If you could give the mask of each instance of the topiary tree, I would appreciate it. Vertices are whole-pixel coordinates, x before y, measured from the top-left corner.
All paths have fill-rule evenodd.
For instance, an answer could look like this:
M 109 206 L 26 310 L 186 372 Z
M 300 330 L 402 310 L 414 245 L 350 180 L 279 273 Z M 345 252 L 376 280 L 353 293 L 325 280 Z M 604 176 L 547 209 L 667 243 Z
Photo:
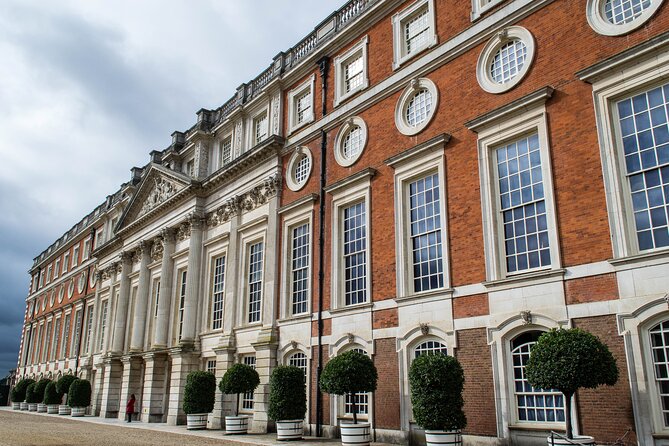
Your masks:
M 215 400 L 216 381 L 214 373 L 203 371 L 194 371 L 188 374 L 184 391 L 184 398 L 183 409 L 186 414 L 198 414 L 209 413 L 213 411 Z
M 43 403 L 47 405 L 56 405 L 61 403 L 63 395 L 58 392 L 56 382 L 50 381 L 45 387 Z
M 269 383 L 270 389 L 268 415 L 270 419 L 277 420 L 288 420 L 303 419 L 306 412 L 306 394 L 305 377 L 303 371 L 297 367 L 293 366 L 278 366 L 272 372 Z
M 442 430 L 447 431 L 463 429 L 468 424 L 463 409 L 464 402 L 462 394 L 464 385 L 464 372 L 459 362 L 453 357 L 441 354 L 434 355 L 421 355 L 412 362 L 409 371 L 409 380 L 411 391 L 411 400 L 414 418 L 419 425 L 428 430 Z
M 37 403 L 43 403 L 44 398 L 44 394 L 46 387 L 51 381 L 52 380 L 46 379 L 41 379 L 35 383 L 35 387 L 34 391 L 38 399 Z
M 371 392 L 376 390 L 378 377 L 377 371 L 371 359 L 367 356 L 361 353 L 352 350 L 331 358 L 324 368 L 320 378 L 319 386 L 326 393 L 338 395 L 349 394 L 352 402 L 353 421 L 357 425 L 357 405 L 353 394 L 359 392 Z
M 41 401 L 41 397 L 37 394 L 36 389 L 37 382 L 32 382 L 34 383 L 29 384 L 26 390 L 26 394 L 25 401 L 29 404 L 36 404 L 40 402 Z
M 19 381 L 13 388 L 11 393 L 11 397 L 13 402 L 25 402 L 26 396 L 27 387 L 35 382 L 33 379 L 27 378 Z
M 88 407 L 91 402 L 91 386 L 89 380 L 78 379 L 73 381 L 69 388 L 68 395 L 68 405 L 71 407 Z
M 220 390 L 225 394 L 237 394 L 237 403 L 235 406 L 235 416 L 238 416 L 239 398 L 239 394 L 254 391 L 260 382 L 259 376 L 256 370 L 250 366 L 245 364 L 235 364 L 227 370 L 220 382 L 219 385 Z
M 56 389 L 59 394 L 64 395 L 68 394 L 71 384 L 79 378 L 73 375 L 64 375 L 56 382 Z
M 556 389 L 563 393 L 565 400 L 566 434 L 569 439 L 573 439 L 571 416 L 571 400 L 576 391 L 580 388 L 595 388 L 603 384 L 612 385 L 616 383 L 618 378 L 618 370 L 615 359 L 606 345 L 601 342 L 595 335 L 577 328 L 565 329 L 560 328 L 551 330 L 541 335 L 531 350 L 530 357 L 525 367 L 528 382 L 535 387 L 545 389 Z

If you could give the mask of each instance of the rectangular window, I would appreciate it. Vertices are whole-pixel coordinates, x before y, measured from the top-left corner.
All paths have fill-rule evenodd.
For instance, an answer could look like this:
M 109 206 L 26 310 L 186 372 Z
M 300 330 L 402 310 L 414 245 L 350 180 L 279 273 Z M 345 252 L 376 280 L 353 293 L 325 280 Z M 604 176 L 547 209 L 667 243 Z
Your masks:
M 39 275 L 39 283 L 38 288 L 42 288 L 42 287 L 44 283 L 44 275 L 45 274 L 41 273 Z
M 223 140 L 220 144 L 219 158 L 220 162 L 220 167 L 228 163 L 232 160 L 232 137 L 230 136 Z
M 212 359 L 214 360 L 207 360 L 206 366 L 206 370 L 207 372 L 216 373 L 216 359 Z
M 369 411 L 369 393 L 363 392 L 359 392 L 352 394 L 346 394 L 345 398 L 344 411 L 347 416 L 353 416 L 353 402 L 357 403 L 356 404 L 356 408 L 358 415 L 368 415 Z M 359 353 L 363 354 L 367 356 L 366 351 L 360 348 L 352 349 Z
M 42 336 L 43 328 L 43 324 L 38 327 L 38 333 L 36 338 L 36 347 L 34 351 L 34 354 L 33 363 L 39 363 L 40 353 L 41 346 L 43 345 Z
M 48 356 L 47 356 L 53 333 L 52 332 L 52 323 L 53 322 L 49 321 L 46 326 L 46 330 L 44 334 L 43 349 L 42 348 L 41 362 L 46 362 Z
M 212 329 L 217 330 L 222 328 L 223 320 L 223 308 L 225 277 L 225 256 L 220 256 L 214 260 L 214 271 L 212 297 Z
M 252 411 L 254 407 L 254 392 L 248 392 L 244 393 L 241 401 L 241 411 Z M 254 369 L 256 368 L 256 360 L 255 356 L 243 356 L 243 363 L 250 366 Z
M 293 315 L 306 313 L 308 309 L 309 287 L 310 245 L 310 228 L 308 222 L 292 229 L 292 253 L 291 264 L 292 268 L 291 275 L 291 294 L 292 302 L 291 306 Z
M 59 345 L 60 338 L 61 320 L 60 318 L 57 318 L 54 325 L 54 330 L 53 341 L 51 347 L 50 358 L 51 362 L 57 358 L 56 352 Z
M 413 266 L 413 284 L 414 292 L 420 292 L 444 287 L 442 247 L 439 176 L 435 173 L 409 183 L 410 225 L 410 231 Z
M 253 132 L 254 138 L 254 144 L 257 144 L 267 138 L 268 134 L 268 118 L 266 113 L 263 114 L 255 118 L 253 122 L 254 134 Z
M 90 238 L 89 238 L 84 241 L 83 258 L 83 260 L 87 260 L 90 256 L 91 240 Z
M 357 92 L 367 88 L 368 84 L 367 69 L 367 54 L 368 36 L 365 36 L 356 44 L 344 53 L 335 57 L 334 61 L 335 81 L 335 86 L 334 105 L 336 106 L 342 101 L 351 96 Z
M 69 346 L 70 332 L 71 318 L 71 314 L 67 313 L 64 318 L 63 331 L 63 342 L 61 348 L 60 357 L 64 359 L 65 358 L 69 357 Z
M 154 292 L 154 300 L 155 304 L 154 309 L 154 318 L 157 318 L 158 314 L 159 305 L 160 297 L 160 287 L 161 283 L 160 280 L 156 280 L 155 279 L 153 288 Z
M 412 5 L 397 13 L 392 17 L 393 29 L 393 46 L 394 52 L 393 69 L 397 69 L 404 63 L 425 49 L 436 45 L 438 41 L 435 28 L 435 19 L 434 0 L 416 0 Z
M 108 299 L 102 303 L 102 307 L 100 325 L 100 336 L 99 349 L 101 352 L 104 348 L 105 342 L 106 327 L 108 308 Z
M 49 265 L 47 269 L 46 282 L 47 283 L 49 283 L 51 281 L 52 271 L 52 265 Z
M 251 323 L 260 321 L 261 311 L 263 268 L 263 242 L 253 244 L 249 247 L 248 268 L 248 322 Z
M 189 160 L 186 164 L 186 172 L 188 176 L 194 177 L 195 175 L 195 164 L 194 160 Z
M 367 273 L 366 269 L 367 243 L 365 206 L 365 202 L 361 202 L 343 209 L 343 236 L 344 283 L 345 305 L 352 305 L 367 302 Z
M 311 96 L 311 92 L 312 91 L 308 90 L 296 98 L 297 118 L 297 124 L 305 123 L 311 116 L 311 107 L 312 101 Z
M 70 256 L 69 252 L 68 252 L 64 254 L 63 266 L 62 273 L 64 274 L 68 271 L 69 267 L 69 262 Z
M 187 271 L 183 270 L 181 274 L 180 289 L 179 297 L 178 318 L 178 340 L 180 340 L 182 336 L 183 330 L 183 324 L 185 304 L 186 293 L 187 275 Z
M 79 259 L 79 245 L 75 246 L 73 250 L 72 261 L 72 266 L 75 267 L 78 265 Z
M 104 243 L 103 235 L 104 233 L 102 228 L 96 230 L 94 238 L 94 249 L 95 249 L 100 246 Z
M 348 93 L 359 88 L 363 83 L 364 74 L 363 71 L 364 64 L 363 63 L 363 57 L 361 53 L 359 56 L 352 60 L 347 63 L 344 68 L 345 90 L 346 93 Z
M 428 9 L 424 8 L 404 23 L 404 34 L 406 49 L 406 53 L 410 54 L 423 48 L 428 42 L 429 24 Z
M 313 108 L 313 94 L 315 82 L 315 75 L 312 75 L 309 79 L 288 92 L 288 102 L 289 106 L 288 115 L 289 132 L 293 131 L 309 122 L 313 121 L 314 117 Z
M 502 217 L 506 267 L 508 274 L 544 267 L 551 265 L 551 258 L 542 169 L 542 160 L 538 134 L 534 134 L 518 139 L 495 150 L 499 190 L 500 211 Z
M 666 107 L 669 106 L 669 84 L 665 84 L 617 102 L 618 121 L 625 168 L 624 172 L 631 196 L 635 233 L 639 251 L 645 251 L 669 246 L 669 130 Z
M 86 338 L 84 352 L 85 354 L 89 354 L 90 348 L 93 332 L 92 330 L 93 326 L 93 311 L 94 307 L 92 305 L 88 307 L 87 314 L 87 319 Z
M 60 271 L 60 267 L 61 263 L 60 262 L 60 258 L 58 259 L 56 259 L 55 263 L 53 276 L 56 278 L 58 277 Z
M 74 322 L 75 320 L 74 327 L 74 331 L 72 339 L 72 345 L 70 351 L 72 352 L 72 356 L 77 356 L 79 353 L 79 342 L 81 333 L 83 310 L 80 309 L 75 312 Z

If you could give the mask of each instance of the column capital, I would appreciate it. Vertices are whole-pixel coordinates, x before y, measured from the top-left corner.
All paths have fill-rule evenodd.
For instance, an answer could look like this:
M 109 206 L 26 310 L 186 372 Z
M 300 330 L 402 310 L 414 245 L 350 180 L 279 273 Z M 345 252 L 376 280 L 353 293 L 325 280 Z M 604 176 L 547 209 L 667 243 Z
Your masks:
M 176 241 L 177 229 L 169 227 L 166 227 L 161 230 L 161 236 L 165 243 L 166 242 L 174 242 Z
M 132 251 L 121 251 L 119 255 L 121 264 L 127 264 L 131 263 L 132 259 L 133 253 Z
M 205 218 L 201 215 L 198 213 L 192 213 L 188 215 L 187 220 L 190 224 L 192 229 L 202 229 L 204 226 L 205 222 Z
M 152 246 L 153 246 L 153 241 L 151 240 L 140 240 L 138 247 L 141 252 L 142 255 L 147 256 L 150 254 Z

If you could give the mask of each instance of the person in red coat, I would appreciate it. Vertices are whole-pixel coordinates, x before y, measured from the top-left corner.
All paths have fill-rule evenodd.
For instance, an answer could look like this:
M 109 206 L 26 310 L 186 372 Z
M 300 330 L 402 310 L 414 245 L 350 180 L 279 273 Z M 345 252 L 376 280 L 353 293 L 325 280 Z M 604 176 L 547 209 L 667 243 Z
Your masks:
M 130 400 L 128 402 L 126 406 L 126 422 L 130 423 L 131 422 L 132 414 L 134 413 L 135 409 L 134 410 L 135 402 L 135 395 L 131 394 Z

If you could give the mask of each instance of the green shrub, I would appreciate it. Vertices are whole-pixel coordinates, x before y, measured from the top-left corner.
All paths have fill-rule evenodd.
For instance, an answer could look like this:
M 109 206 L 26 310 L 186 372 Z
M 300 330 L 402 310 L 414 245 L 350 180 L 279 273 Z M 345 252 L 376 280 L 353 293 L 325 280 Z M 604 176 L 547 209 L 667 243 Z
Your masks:
M 26 390 L 26 396 L 25 401 L 29 404 L 36 404 L 40 402 L 41 401 L 41 397 L 37 394 L 36 389 L 36 382 L 32 382 L 34 383 L 29 384 Z
M 409 380 L 411 391 L 411 400 L 414 418 L 417 424 L 428 430 L 456 430 L 464 428 L 467 422 L 463 409 L 464 401 L 462 395 L 464 383 L 464 372 L 459 362 L 453 357 L 441 354 L 420 356 L 412 362 L 409 372 Z
M 52 380 L 46 379 L 41 379 L 35 383 L 35 387 L 34 392 L 35 392 L 38 399 L 37 403 L 43 403 L 44 399 L 44 394 L 46 387 L 51 381 Z
M 270 419 L 277 420 L 286 420 L 303 419 L 306 412 L 306 390 L 304 372 L 300 369 L 293 366 L 278 366 L 272 372 L 269 383 L 270 389 L 268 415 Z
M 88 380 L 81 379 L 77 379 L 70 385 L 68 393 L 68 405 L 71 407 L 88 407 L 91 402 L 91 386 Z
M 329 360 L 324 368 L 320 378 L 319 386 L 325 392 L 330 394 L 341 395 L 347 394 L 351 395 L 354 423 L 357 423 L 357 406 L 352 395 L 358 392 L 371 392 L 376 390 L 378 376 L 377 371 L 371 359 L 367 356 L 361 353 L 354 351 L 348 351 Z
M 57 386 L 56 390 L 61 394 L 63 395 L 68 393 L 70 385 L 76 380 L 78 379 L 76 376 L 72 375 L 63 375 L 57 382 Z
M 50 381 L 45 387 L 43 403 L 49 405 L 53 405 L 60 404 L 62 400 L 62 394 L 58 393 L 56 387 L 56 382 Z
M 209 413 L 213 411 L 215 400 L 216 381 L 214 373 L 203 371 L 195 371 L 188 374 L 184 391 L 184 398 L 183 409 L 186 414 L 196 414 Z
M 11 398 L 13 402 L 25 402 L 26 398 L 26 392 L 29 385 L 34 383 L 35 381 L 29 378 L 23 379 L 18 382 L 17 383 L 12 390 L 11 394 Z
M 576 391 L 580 388 L 595 388 L 602 384 L 611 385 L 616 384 L 618 377 L 618 370 L 615 359 L 606 345 L 601 342 L 595 335 L 577 328 L 561 329 L 552 330 L 541 335 L 531 350 L 530 357 L 526 365 L 525 370 L 528 382 L 535 387 L 545 389 L 556 389 L 563 393 L 565 398 L 565 406 L 566 428 L 568 438 L 573 439 L 571 419 L 571 400 Z
M 235 407 L 235 414 L 237 415 L 239 404 L 239 394 L 254 391 L 257 386 L 259 385 L 260 381 L 257 371 L 250 366 L 245 364 L 235 364 L 227 370 L 220 382 L 219 385 L 220 390 L 225 394 L 237 394 L 237 403 Z

